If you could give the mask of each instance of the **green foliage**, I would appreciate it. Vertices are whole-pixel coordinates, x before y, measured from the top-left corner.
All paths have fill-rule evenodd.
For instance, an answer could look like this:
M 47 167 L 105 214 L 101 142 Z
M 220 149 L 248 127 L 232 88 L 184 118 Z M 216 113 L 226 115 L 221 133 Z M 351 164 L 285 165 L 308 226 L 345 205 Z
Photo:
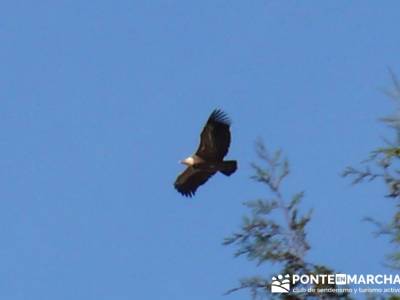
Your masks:
M 392 71 L 390 74 L 393 82 L 394 90 L 384 92 L 392 99 L 393 99 L 396 105 L 396 114 L 379 119 L 394 131 L 394 137 L 393 141 L 384 140 L 384 145 L 370 152 L 369 158 L 363 161 L 364 168 L 360 169 L 352 167 L 347 167 L 342 174 L 343 177 L 352 177 L 352 184 L 358 184 L 367 181 L 380 180 L 385 184 L 387 191 L 385 196 L 394 200 L 394 211 L 393 216 L 389 222 L 381 222 L 369 217 L 364 219 L 375 225 L 376 229 L 375 233 L 377 236 L 384 235 L 388 236 L 391 242 L 395 248 L 394 252 L 387 255 L 388 266 L 395 269 L 400 269 L 400 83 Z
M 262 198 L 243 203 L 250 211 L 250 215 L 244 217 L 240 230 L 224 240 L 224 245 L 234 245 L 237 249 L 234 256 L 246 256 L 248 260 L 256 262 L 257 266 L 262 265 L 266 266 L 277 265 L 281 267 L 279 274 L 330 274 L 334 272 L 326 266 L 313 264 L 306 261 L 305 257 L 310 247 L 306 238 L 306 227 L 311 219 L 312 212 L 302 213 L 299 207 L 304 196 L 304 192 L 295 193 L 288 202 L 284 197 L 281 190 L 282 184 L 290 172 L 288 159 L 283 158 L 280 150 L 270 154 L 260 140 L 256 145 L 256 151 L 260 159 L 265 165 L 252 164 L 255 174 L 250 178 L 268 187 L 270 194 L 268 198 Z M 282 299 L 313 299 L 324 297 L 332 299 L 349 298 L 347 294 L 328 293 L 321 293 L 317 294 L 310 292 L 287 294 L 270 294 L 270 278 L 277 274 L 269 274 L 265 277 L 256 276 L 240 280 L 239 286 L 228 291 L 228 293 L 243 289 L 248 289 L 253 299 L 259 298 Z M 335 286 L 314 286 L 315 288 L 328 287 L 335 288 Z

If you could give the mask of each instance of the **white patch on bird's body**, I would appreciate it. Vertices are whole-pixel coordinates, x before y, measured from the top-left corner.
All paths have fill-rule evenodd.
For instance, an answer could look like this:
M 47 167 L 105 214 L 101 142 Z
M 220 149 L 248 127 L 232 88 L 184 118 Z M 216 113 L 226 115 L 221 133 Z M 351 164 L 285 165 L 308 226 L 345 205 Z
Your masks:
M 204 160 L 198 156 L 196 155 L 192 155 L 194 156 L 189 156 L 189 157 L 181 161 L 181 163 L 186 165 L 188 166 L 192 166 L 196 164 L 204 162 Z
M 191 157 L 189 157 L 185 159 L 181 162 L 186 165 L 191 166 L 194 164 L 194 159 Z

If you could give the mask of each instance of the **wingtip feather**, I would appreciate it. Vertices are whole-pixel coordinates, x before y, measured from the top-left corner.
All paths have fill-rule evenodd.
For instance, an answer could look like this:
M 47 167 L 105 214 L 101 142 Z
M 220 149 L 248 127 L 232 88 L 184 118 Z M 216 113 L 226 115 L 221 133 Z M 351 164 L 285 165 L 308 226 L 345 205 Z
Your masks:
M 231 125 L 231 121 L 227 114 L 222 110 L 218 108 L 216 109 L 214 109 L 210 116 L 208 121 L 222 123 L 229 126 Z

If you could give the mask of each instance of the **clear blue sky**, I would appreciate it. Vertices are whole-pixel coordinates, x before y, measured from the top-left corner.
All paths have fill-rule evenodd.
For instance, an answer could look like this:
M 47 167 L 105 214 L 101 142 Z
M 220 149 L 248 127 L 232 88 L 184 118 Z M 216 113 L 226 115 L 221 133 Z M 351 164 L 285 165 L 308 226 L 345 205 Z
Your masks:
M 282 147 L 290 160 L 293 171 L 285 191 L 305 190 L 304 208 L 314 208 L 314 217 L 308 229 L 312 250 L 307 259 L 349 273 L 388 273 L 382 265 L 384 254 L 390 251 L 386 240 L 372 237 L 373 227 L 360 221 L 368 214 L 387 221 L 391 215 L 391 201 L 382 197 L 386 191 L 380 183 L 353 187 L 338 175 L 345 166 L 359 162 L 391 132 L 376 121 L 394 109 L 378 89 L 390 86 L 387 66 L 400 73 L 399 1 L 190 1 L 23 1 L 15 0 L 0 3 L 0 165 L 0 298 L 10 300 L 85 299 L 174 299 L 247 299 L 247 291 L 223 297 L 223 292 L 236 285 L 239 278 L 255 274 L 269 274 L 269 269 L 232 257 L 235 248 L 221 246 L 222 239 L 237 229 L 246 210 L 242 202 L 266 195 L 264 188 L 251 181 L 249 164 L 256 159 L 253 143 L 260 136 L 270 148 Z M 191 199 L 182 198 L 171 185 L 183 167 L 176 162 L 196 149 L 199 133 L 211 110 L 217 107 L 223 108 L 233 119 L 233 140 L 229 157 L 239 160 L 239 171 L 230 179 L 217 175 Z

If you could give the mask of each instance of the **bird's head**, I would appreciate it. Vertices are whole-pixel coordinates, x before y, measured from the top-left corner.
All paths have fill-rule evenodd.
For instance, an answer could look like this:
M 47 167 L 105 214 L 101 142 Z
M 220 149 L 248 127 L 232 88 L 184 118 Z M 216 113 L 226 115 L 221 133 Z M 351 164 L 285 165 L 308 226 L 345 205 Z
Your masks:
M 194 163 L 194 159 L 191 157 L 189 157 L 183 160 L 179 161 L 179 163 L 189 166 L 192 166 Z

